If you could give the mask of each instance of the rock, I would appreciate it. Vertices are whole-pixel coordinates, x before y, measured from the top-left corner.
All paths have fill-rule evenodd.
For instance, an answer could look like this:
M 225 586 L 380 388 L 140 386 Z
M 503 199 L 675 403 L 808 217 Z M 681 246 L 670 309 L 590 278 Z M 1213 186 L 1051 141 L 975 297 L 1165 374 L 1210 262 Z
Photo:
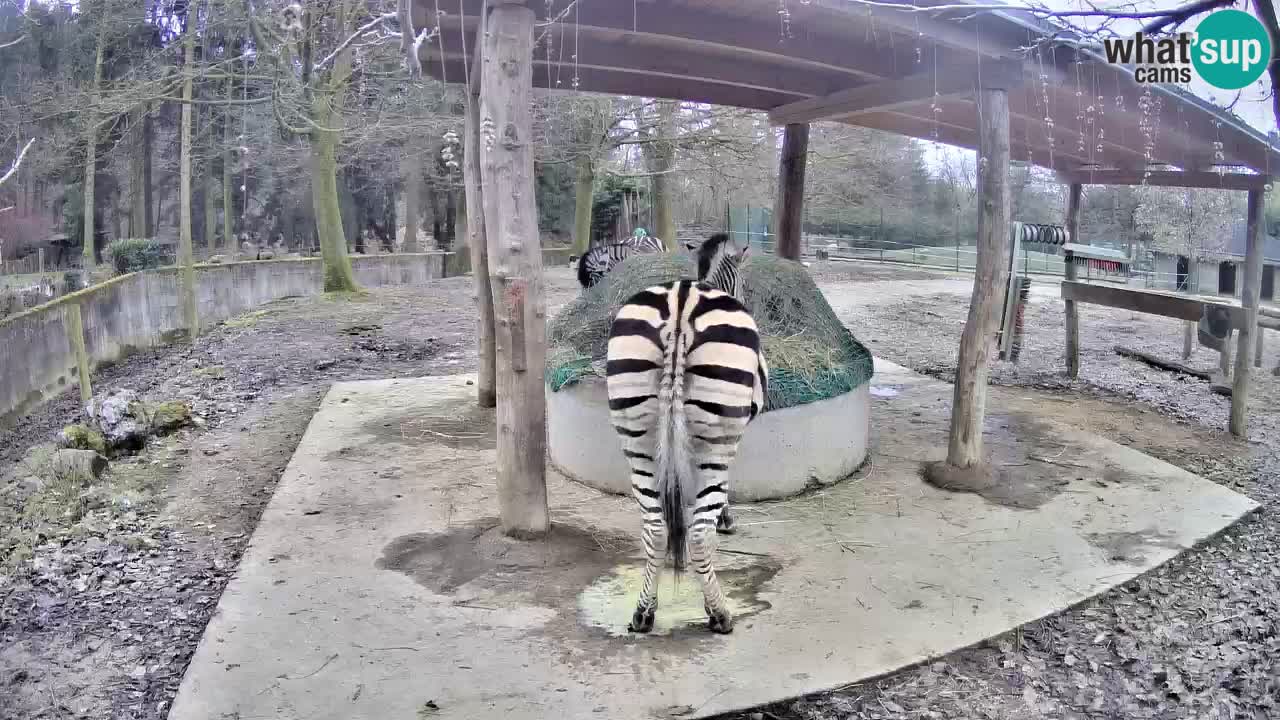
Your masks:
M 101 476 L 108 466 L 108 460 L 100 454 L 92 450 L 72 449 L 60 449 L 52 457 L 52 469 L 56 477 L 66 480 L 73 480 L 81 484 L 89 484 Z
M 86 408 L 86 413 L 90 418 L 94 427 L 105 438 L 106 448 L 113 452 L 131 453 L 140 450 L 149 435 L 163 436 L 192 423 L 192 409 L 186 401 L 174 400 L 153 404 L 144 403 L 132 390 L 121 389 L 94 398 Z
M 271 250 L 261 250 L 257 256 L 259 260 L 267 260 L 274 259 L 276 256 L 275 252 Z
M 104 437 L 109 448 L 117 451 L 134 452 L 140 449 L 145 442 L 150 426 L 145 407 L 134 391 L 126 389 L 117 389 L 93 398 L 86 407 L 86 413 L 96 428 Z
M 214 264 L 221 264 L 227 261 L 226 256 L 221 254 L 210 256 L 207 263 Z
M 73 424 L 65 427 L 60 434 L 60 444 L 65 448 L 80 450 L 89 450 L 103 455 L 107 454 L 107 447 L 106 440 L 101 432 L 82 424 Z
M 150 407 L 150 433 L 157 436 L 167 435 L 180 428 L 191 424 L 192 416 L 192 411 L 189 404 L 179 399 L 160 403 Z

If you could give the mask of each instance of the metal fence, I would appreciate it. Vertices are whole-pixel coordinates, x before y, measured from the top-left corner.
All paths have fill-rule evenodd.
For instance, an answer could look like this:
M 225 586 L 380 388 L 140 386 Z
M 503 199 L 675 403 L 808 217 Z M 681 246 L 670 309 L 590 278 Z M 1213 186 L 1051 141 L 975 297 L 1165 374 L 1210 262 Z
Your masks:
M 825 250 L 830 258 L 837 260 L 864 260 L 911 265 L 960 272 L 972 272 L 976 264 L 976 248 L 972 246 L 926 245 L 858 237 L 845 237 L 805 234 L 802 238 L 801 254 L 805 257 L 816 257 L 819 249 Z M 1061 254 L 1041 252 L 1024 248 L 1016 268 L 1020 273 L 1064 275 L 1064 270 Z M 731 231 L 730 235 L 739 247 L 750 244 L 751 248 L 773 253 L 776 245 L 773 235 L 759 232 Z

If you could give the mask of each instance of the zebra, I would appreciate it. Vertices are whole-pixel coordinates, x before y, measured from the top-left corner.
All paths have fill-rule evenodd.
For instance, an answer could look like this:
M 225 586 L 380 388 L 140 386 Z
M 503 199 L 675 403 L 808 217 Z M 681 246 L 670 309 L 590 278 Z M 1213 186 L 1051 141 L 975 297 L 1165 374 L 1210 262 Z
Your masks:
M 656 609 L 656 583 L 662 557 L 670 552 L 678 573 L 690 558 L 701 583 L 710 631 L 729 634 L 734 623 L 712 565 L 717 530 L 732 529 L 728 508 L 729 471 L 746 425 L 762 411 L 767 390 L 767 368 L 756 323 L 734 294 L 738 288 L 715 289 L 703 281 L 681 280 L 651 287 L 636 294 L 619 310 L 611 326 L 607 352 L 606 375 L 611 419 L 631 468 L 632 494 L 642 509 L 642 543 L 646 552 L 644 579 L 638 603 L 628 627 L 631 632 L 646 633 L 653 628 Z M 700 248 L 700 276 L 737 280 L 736 266 L 743 255 L 726 251 L 725 238 L 712 238 Z
M 583 288 L 589 288 L 593 286 L 617 264 L 631 255 L 663 252 L 667 249 L 661 239 L 645 235 L 628 237 L 618 242 L 605 245 L 598 245 L 587 251 L 578 261 L 578 279 Z
M 685 243 L 685 247 L 697 257 L 699 280 L 713 288 L 718 289 L 741 301 L 743 298 L 738 269 L 740 264 L 748 256 L 749 246 L 737 250 L 727 233 L 715 233 L 699 244 L 691 241 Z

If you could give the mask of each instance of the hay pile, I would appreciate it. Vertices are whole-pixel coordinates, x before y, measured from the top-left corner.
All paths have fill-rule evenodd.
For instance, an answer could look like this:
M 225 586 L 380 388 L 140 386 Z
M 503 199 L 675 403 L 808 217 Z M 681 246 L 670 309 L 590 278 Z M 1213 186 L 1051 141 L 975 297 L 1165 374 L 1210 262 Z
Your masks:
M 872 374 L 872 356 L 841 323 L 803 266 L 768 255 L 749 258 L 740 269 L 744 292 L 744 302 L 758 324 L 769 369 L 769 391 L 765 410 L 796 406 L 846 393 L 869 381 Z M 615 313 L 629 297 L 649 286 L 696 275 L 693 258 L 682 254 L 664 253 L 634 256 L 617 265 L 599 284 L 584 292 L 555 316 L 548 329 L 549 351 L 546 378 L 554 392 L 586 376 L 603 376 L 609 328 Z

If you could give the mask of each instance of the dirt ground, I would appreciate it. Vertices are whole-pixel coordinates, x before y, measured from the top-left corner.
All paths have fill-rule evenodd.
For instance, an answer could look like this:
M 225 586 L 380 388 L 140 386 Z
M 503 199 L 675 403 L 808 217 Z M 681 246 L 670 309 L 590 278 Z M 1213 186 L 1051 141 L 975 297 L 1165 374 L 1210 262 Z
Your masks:
M 427 285 L 377 289 L 361 297 L 285 299 L 210 330 L 190 346 L 175 346 L 135 356 L 101 373 L 97 389 L 128 387 L 154 399 L 185 398 L 193 404 L 199 426 L 155 443 L 111 472 L 147 472 L 157 492 L 152 502 L 112 512 L 97 524 L 80 522 L 45 540 L 15 572 L 0 577 L 0 718 L 163 718 L 205 624 L 310 416 L 332 381 L 452 373 L 475 369 L 474 316 L 469 278 L 450 278 Z M 1050 298 L 1029 308 L 1021 362 L 996 364 L 989 404 L 1059 416 L 1250 495 L 1267 506 L 1246 522 L 1148 576 L 1073 610 L 976 647 L 882 680 L 737 716 L 744 718 L 1256 718 L 1273 716 L 1280 696 L 1280 567 L 1274 561 L 1280 530 L 1270 507 L 1276 493 L 1280 382 L 1264 372 L 1251 398 L 1251 443 L 1236 442 L 1224 433 L 1227 399 L 1211 394 L 1206 383 L 1171 375 L 1114 355 L 1112 345 L 1125 344 L 1174 359 L 1182 346 L 1177 322 L 1089 306 L 1082 311 L 1082 373 L 1075 383 L 1062 376 L 1062 307 Z M 877 355 L 948 380 L 965 315 L 970 278 L 889 265 L 832 263 L 812 267 L 837 312 Z M 0 478 L 28 451 L 78 416 L 78 397 L 67 393 L 0 435 Z M 547 270 L 548 310 L 552 313 L 577 291 L 568 269 Z M 1200 348 L 1191 364 L 1216 368 L 1216 355 Z M 1265 367 L 1276 366 L 1280 339 L 1273 339 Z

